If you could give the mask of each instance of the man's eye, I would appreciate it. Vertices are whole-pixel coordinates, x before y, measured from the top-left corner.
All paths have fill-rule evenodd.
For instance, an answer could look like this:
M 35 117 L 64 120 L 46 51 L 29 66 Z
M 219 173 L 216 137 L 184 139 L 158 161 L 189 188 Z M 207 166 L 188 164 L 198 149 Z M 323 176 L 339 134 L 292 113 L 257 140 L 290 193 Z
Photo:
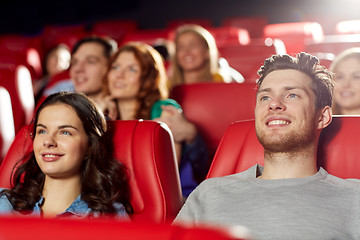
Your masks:
M 296 98 L 299 97 L 295 94 L 289 94 L 289 98 Z
M 266 96 L 262 96 L 260 99 L 261 101 L 265 101 L 270 99 L 270 97 Z

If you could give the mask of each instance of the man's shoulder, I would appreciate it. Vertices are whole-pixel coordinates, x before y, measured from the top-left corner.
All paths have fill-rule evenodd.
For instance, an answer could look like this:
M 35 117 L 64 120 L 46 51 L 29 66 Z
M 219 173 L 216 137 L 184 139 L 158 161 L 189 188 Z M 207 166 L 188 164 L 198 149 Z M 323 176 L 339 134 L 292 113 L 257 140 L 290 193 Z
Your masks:
M 333 185 L 340 188 L 352 188 L 356 190 L 360 191 L 360 179 L 352 178 L 344 179 L 331 174 L 327 174 L 325 181 L 329 184 Z
M 227 176 L 209 178 L 205 180 L 198 186 L 199 190 L 200 190 L 204 192 L 210 191 L 218 188 L 231 187 L 235 183 L 238 187 L 240 183 L 245 183 L 247 184 L 250 179 L 255 179 L 256 175 L 257 165 L 254 165 L 254 166 L 245 171 L 238 173 L 230 175 L 225 175 Z

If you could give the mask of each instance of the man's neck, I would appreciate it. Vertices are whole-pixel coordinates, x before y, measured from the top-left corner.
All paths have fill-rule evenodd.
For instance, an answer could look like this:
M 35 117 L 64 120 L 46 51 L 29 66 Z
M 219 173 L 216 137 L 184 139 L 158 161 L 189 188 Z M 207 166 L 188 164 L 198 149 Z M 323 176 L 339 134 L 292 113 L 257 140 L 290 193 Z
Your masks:
M 310 176 L 314 175 L 318 171 L 317 166 L 316 155 L 316 151 L 311 151 L 311 149 L 307 149 L 302 151 L 281 153 L 270 153 L 265 150 L 264 161 L 264 169 L 263 174 L 258 178 L 267 179 L 276 179 L 297 178 L 301 178 Z

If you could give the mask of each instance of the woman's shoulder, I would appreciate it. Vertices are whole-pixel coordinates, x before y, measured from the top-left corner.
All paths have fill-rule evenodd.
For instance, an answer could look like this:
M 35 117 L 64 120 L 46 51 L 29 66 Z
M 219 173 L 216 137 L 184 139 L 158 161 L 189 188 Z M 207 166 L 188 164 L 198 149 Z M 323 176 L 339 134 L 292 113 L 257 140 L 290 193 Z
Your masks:
M 3 214 L 11 212 L 14 210 L 13 207 L 5 194 L 1 194 L 0 197 L 0 214 Z M 0 193 L 5 189 L 0 188 Z

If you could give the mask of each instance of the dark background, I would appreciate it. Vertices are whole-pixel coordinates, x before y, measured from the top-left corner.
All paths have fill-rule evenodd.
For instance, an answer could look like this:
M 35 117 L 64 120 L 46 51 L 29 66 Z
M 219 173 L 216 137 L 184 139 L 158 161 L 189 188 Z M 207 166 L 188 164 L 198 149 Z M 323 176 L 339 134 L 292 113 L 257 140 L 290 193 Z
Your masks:
M 0 5 L 0 34 L 9 33 L 17 33 L 31 35 L 40 33 L 46 24 L 66 25 L 68 24 L 85 23 L 90 26 L 95 21 L 109 19 L 129 19 L 136 20 L 142 29 L 157 28 L 161 28 L 165 27 L 167 21 L 174 19 L 187 18 L 210 18 L 214 26 L 219 26 L 224 18 L 228 17 L 258 15 L 268 17 L 270 23 L 305 21 L 317 21 L 321 23 L 324 29 L 327 34 L 332 34 L 334 30 L 336 22 L 343 20 L 360 19 L 360 0 L 180 0 L 176 1 L 170 0 L 166 1 L 162 0 L 106 0 L 94 1 L 90 0 L 86 1 L 66 0 L 50 0 L 46 4 L 42 1 L 33 1 L 1 0 Z

